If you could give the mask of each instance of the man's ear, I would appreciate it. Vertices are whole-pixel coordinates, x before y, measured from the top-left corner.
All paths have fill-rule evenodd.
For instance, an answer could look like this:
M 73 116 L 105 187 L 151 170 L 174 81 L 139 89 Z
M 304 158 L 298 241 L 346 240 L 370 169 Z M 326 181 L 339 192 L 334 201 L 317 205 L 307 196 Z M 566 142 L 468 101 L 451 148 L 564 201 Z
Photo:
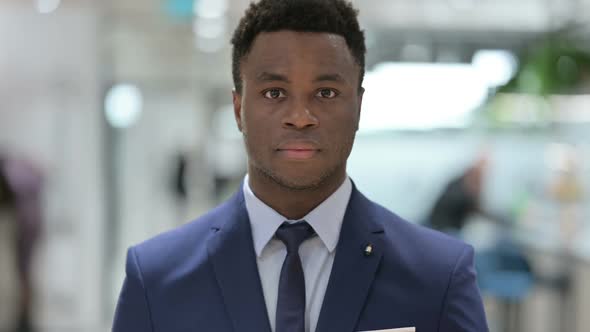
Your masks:
M 359 127 L 361 112 L 363 98 L 365 90 L 363 87 L 360 87 L 359 90 L 359 97 L 358 95 L 359 101 L 358 100 L 357 118 L 356 129 L 358 132 Z
M 241 94 L 239 93 L 234 89 L 232 92 L 233 105 L 234 111 L 234 115 L 236 122 L 238 128 L 241 133 L 242 131 L 242 119 L 241 115 L 242 109 L 241 104 L 242 106 L 241 99 Z

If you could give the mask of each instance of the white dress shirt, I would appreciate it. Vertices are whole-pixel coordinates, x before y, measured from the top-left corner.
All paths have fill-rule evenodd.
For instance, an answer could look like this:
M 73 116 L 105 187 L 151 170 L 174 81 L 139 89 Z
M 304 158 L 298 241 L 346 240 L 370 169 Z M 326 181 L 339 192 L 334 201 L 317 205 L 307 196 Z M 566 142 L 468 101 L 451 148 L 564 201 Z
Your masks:
M 344 216 L 352 190 L 352 184 L 348 176 L 340 187 L 328 198 L 303 218 L 314 230 L 319 235 L 309 239 L 302 243 L 299 250 L 305 279 L 306 300 L 305 319 L 306 332 L 315 331 L 334 260 L 336 248 Z M 254 246 L 257 257 L 257 264 L 261 280 L 264 297 L 272 331 L 275 331 L 275 319 L 278 296 L 278 288 L 281 268 L 286 255 L 286 249 L 283 243 L 274 237 L 275 232 L 283 222 L 296 222 L 300 220 L 288 220 L 256 197 L 249 186 L 249 179 L 246 175 L 243 187 L 245 202 L 251 225 Z

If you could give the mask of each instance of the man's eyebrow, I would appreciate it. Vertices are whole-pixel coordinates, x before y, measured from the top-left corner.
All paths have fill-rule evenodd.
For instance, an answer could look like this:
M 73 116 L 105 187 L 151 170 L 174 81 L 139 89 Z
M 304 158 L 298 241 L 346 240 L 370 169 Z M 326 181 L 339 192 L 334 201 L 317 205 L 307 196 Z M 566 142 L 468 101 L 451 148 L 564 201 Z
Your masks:
M 278 81 L 289 83 L 289 79 L 285 76 L 281 74 L 266 72 L 262 72 L 257 75 L 256 78 L 257 81 L 265 82 L 269 82 Z
M 314 82 L 331 82 L 346 83 L 347 81 L 344 77 L 339 74 L 335 73 L 333 74 L 324 74 L 317 76 L 314 80 Z

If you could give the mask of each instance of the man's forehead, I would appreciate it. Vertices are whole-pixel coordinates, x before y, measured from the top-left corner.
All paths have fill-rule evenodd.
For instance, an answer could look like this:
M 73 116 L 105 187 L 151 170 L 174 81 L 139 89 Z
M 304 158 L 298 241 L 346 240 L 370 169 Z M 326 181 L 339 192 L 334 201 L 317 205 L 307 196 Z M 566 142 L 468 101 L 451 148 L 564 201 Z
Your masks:
M 315 72 L 311 73 L 311 79 L 315 82 L 326 82 L 349 83 L 350 78 L 346 77 L 346 75 L 342 75 L 336 72 L 330 72 L 326 71 L 324 72 Z M 262 71 L 255 73 L 254 79 L 259 82 L 272 82 L 281 81 L 287 83 L 291 83 L 290 76 L 289 74 L 283 74 L 279 72 L 267 71 Z
M 352 85 L 357 77 L 358 66 L 354 64 L 342 64 L 328 63 L 322 64 L 318 63 L 307 66 L 301 66 L 299 62 L 293 62 L 283 61 L 280 63 L 260 61 L 243 69 L 244 79 L 249 80 L 254 80 L 261 83 L 266 82 L 281 81 L 287 83 L 291 83 L 293 79 L 297 78 L 317 82 L 324 82 L 329 81 L 350 84 Z

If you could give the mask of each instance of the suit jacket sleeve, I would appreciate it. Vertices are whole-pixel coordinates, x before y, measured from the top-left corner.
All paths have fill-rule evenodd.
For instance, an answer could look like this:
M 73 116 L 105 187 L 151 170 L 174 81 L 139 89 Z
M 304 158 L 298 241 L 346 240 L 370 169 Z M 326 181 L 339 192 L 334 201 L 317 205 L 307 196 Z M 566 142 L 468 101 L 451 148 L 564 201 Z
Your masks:
M 153 331 L 149 304 L 145 287 L 139 263 L 134 249 L 130 248 L 127 253 L 126 270 L 126 276 L 119 298 L 115 314 L 112 330 L 114 332 L 147 331 Z
M 474 252 L 472 246 L 466 246 L 462 253 L 460 254 L 451 277 L 444 301 L 440 319 L 439 332 L 488 332 L 487 324 L 482 301 L 476 281 L 476 274 L 474 266 Z

